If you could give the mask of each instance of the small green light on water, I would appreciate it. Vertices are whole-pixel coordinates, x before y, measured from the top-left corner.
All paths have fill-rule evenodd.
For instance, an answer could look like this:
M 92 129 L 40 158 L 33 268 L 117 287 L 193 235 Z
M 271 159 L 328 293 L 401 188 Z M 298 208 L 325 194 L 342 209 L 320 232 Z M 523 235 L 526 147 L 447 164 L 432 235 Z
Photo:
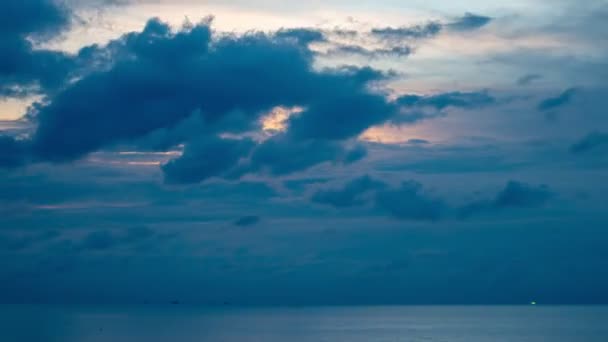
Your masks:
M 537 305 L 537 302 L 533 301 L 529 304 L 533 305 Z

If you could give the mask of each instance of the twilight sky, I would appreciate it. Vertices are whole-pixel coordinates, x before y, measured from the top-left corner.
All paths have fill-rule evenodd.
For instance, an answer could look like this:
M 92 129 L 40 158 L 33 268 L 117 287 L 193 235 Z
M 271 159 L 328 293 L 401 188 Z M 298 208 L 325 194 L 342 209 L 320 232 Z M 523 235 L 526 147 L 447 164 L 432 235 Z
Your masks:
M 286 2 L 275 0 L 220 1 L 174 0 L 5 0 L 0 4 L 0 303 L 115 304 L 167 303 L 175 300 L 195 304 L 387 304 L 608 303 L 608 0 L 489 1 L 387 0 Z

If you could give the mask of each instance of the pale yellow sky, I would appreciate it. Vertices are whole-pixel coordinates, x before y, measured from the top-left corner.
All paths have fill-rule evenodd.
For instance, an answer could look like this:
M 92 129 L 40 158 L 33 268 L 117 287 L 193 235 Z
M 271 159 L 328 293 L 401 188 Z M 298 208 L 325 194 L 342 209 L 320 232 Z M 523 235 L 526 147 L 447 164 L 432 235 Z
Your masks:
M 0 98 L 0 120 L 16 120 L 22 117 L 26 112 L 28 107 L 36 98 L 17 99 L 13 98 Z

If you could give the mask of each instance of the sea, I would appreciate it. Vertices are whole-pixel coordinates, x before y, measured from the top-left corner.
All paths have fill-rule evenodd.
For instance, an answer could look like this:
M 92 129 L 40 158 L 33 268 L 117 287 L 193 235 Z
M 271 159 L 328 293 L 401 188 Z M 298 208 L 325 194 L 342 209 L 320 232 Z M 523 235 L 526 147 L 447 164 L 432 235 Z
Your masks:
M 245 342 L 249 341 L 270 342 L 454 342 L 608 342 L 608 306 L 394 306 L 344 307 L 196 308 L 177 306 L 168 307 L 121 308 L 53 307 L 0 306 L 0 342 L 137 342 L 141 341 L 150 342 Z

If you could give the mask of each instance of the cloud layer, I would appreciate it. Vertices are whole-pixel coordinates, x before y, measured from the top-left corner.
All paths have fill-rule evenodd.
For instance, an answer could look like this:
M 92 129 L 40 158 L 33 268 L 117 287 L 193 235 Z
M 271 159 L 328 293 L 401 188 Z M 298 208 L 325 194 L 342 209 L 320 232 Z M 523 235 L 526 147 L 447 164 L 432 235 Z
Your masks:
M 606 303 L 606 197 L 608 88 L 606 84 L 606 5 L 595 2 L 458 3 L 377 1 L 361 6 L 328 0 L 322 6 L 282 1 L 241 1 L 233 2 L 86 0 L 10 0 L 0 3 L 0 275 L 0 302 L 75 304 L 165 304 L 177 301 L 193 305 L 254 304 L 522 304 L 534 299 L 542 303 Z M 210 8 L 218 16 L 183 22 L 207 14 Z

